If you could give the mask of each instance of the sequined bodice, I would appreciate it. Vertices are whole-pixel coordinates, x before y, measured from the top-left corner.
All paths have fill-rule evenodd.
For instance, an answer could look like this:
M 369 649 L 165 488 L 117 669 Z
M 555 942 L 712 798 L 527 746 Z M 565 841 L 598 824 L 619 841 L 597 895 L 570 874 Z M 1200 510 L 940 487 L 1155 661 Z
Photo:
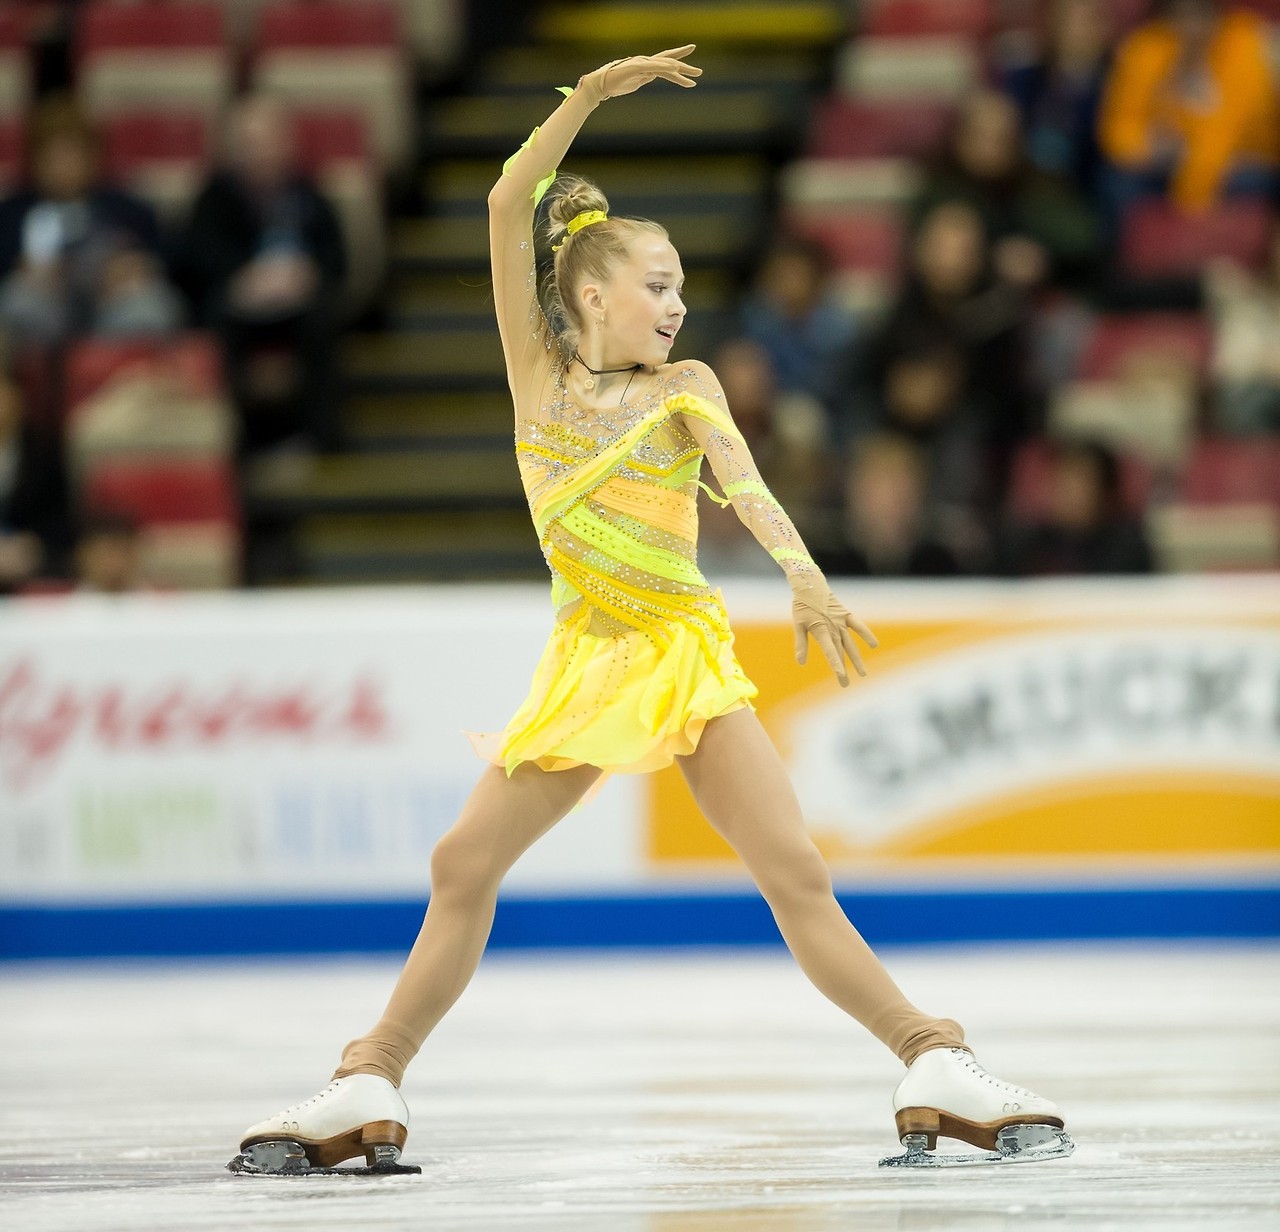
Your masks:
M 577 406 L 567 397 L 560 377 L 539 419 L 520 423 L 515 440 L 522 479 L 552 577 L 552 595 L 559 619 L 578 613 L 583 603 L 591 609 L 584 627 L 596 636 L 614 636 L 650 627 L 655 617 L 670 618 L 672 606 L 695 617 L 699 599 L 706 600 L 713 594 L 696 565 L 697 514 L 696 503 L 703 453 L 672 404 L 673 382 L 660 380 L 632 404 L 595 411 Z

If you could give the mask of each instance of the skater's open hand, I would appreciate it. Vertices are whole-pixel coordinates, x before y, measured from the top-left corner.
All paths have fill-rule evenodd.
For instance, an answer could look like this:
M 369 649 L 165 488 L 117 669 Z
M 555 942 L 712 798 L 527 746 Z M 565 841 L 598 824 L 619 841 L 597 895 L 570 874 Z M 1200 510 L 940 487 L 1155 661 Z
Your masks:
M 695 43 L 667 50 L 652 56 L 635 56 L 613 61 L 584 76 L 580 84 L 587 84 L 600 100 L 631 93 L 659 77 L 687 88 L 693 88 L 703 69 L 684 63 L 684 59 L 695 49 Z
M 843 687 L 848 687 L 849 678 L 844 661 L 845 654 L 861 677 L 867 674 L 850 629 L 870 647 L 876 647 L 878 642 L 871 630 L 848 611 L 833 594 L 822 575 L 803 574 L 791 579 L 796 659 L 801 666 L 807 662 L 808 637 L 812 636 Z

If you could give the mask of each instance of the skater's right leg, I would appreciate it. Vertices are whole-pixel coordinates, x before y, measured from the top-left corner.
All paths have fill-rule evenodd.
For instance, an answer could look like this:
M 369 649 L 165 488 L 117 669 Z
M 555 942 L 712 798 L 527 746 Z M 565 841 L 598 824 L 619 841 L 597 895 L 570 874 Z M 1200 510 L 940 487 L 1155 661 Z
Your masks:
M 453 827 L 436 843 L 431 862 L 431 896 L 424 922 L 382 1019 L 368 1035 L 349 1043 L 333 1080 L 322 1092 L 253 1126 L 242 1136 L 240 1156 L 229 1165 L 233 1171 L 265 1172 L 296 1170 L 299 1158 L 312 1168 L 333 1166 L 362 1153 L 371 1166 L 395 1166 L 407 1136 L 409 1113 L 398 1089 L 405 1068 L 425 1038 L 463 990 L 478 965 L 491 928 L 499 884 L 517 857 L 571 809 L 600 775 L 598 768 L 587 766 L 547 773 L 525 762 L 509 778 L 501 767 L 487 766 Z
M 508 777 L 502 767 L 487 766 L 455 824 L 439 840 L 432 855 L 430 900 L 423 924 L 381 1020 L 367 1035 L 348 1043 L 334 1078 L 360 1073 L 379 1075 L 398 1087 L 406 1067 L 426 1037 L 461 994 L 477 967 L 491 931 L 499 886 L 506 873 L 524 851 L 568 813 L 601 773 L 592 765 L 550 772 L 524 762 Z

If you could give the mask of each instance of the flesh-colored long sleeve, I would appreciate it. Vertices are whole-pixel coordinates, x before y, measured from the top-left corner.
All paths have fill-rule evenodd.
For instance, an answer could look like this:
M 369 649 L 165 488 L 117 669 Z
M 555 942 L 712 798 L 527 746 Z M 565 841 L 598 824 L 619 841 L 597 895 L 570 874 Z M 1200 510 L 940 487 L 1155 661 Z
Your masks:
M 687 428 L 700 445 L 713 474 L 724 494 L 720 497 L 704 483 L 703 487 L 720 505 L 731 504 L 738 517 L 765 551 L 771 556 L 791 582 L 807 581 L 822 576 L 792 521 L 764 482 L 748 445 L 731 418 L 721 386 L 708 365 L 692 361 L 680 368 L 685 387 L 673 405 L 682 412 Z

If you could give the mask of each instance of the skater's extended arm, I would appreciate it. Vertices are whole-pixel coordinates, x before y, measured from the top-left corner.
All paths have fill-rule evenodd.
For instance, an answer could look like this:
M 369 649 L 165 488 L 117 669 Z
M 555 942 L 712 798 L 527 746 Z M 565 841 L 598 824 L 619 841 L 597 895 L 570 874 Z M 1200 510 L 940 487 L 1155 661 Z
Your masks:
M 692 44 L 650 57 L 640 56 L 617 60 L 583 76 L 561 104 L 508 161 L 488 196 L 491 263 L 496 313 L 510 380 L 519 371 L 524 371 L 535 353 L 546 353 L 543 341 L 546 325 L 537 296 L 533 239 L 534 212 L 538 201 L 554 177 L 556 168 L 591 112 L 605 99 L 630 93 L 658 77 L 691 87 L 702 70 L 681 61 L 695 48 Z
M 872 647 L 878 643 L 869 629 L 849 613 L 831 592 L 825 578 L 809 554 L 793 522 L 765 484 L 745 440 L 733 425 L 720 383 L 709 366 L 696 360 L 680 365 L 689 382 L 688 392 L 710 405 L 707 419 L 690 409 L 683 413 L 684 424 L 702 449 L 719 484 L 742 522 L 782 569 L 792 589 L 797 661 L 803 664 L 807 657 L 807 638 L 813 636 L 843 687 L 849 683 L 841 650 L 861 676 L 867 674 L 850 629 Z

